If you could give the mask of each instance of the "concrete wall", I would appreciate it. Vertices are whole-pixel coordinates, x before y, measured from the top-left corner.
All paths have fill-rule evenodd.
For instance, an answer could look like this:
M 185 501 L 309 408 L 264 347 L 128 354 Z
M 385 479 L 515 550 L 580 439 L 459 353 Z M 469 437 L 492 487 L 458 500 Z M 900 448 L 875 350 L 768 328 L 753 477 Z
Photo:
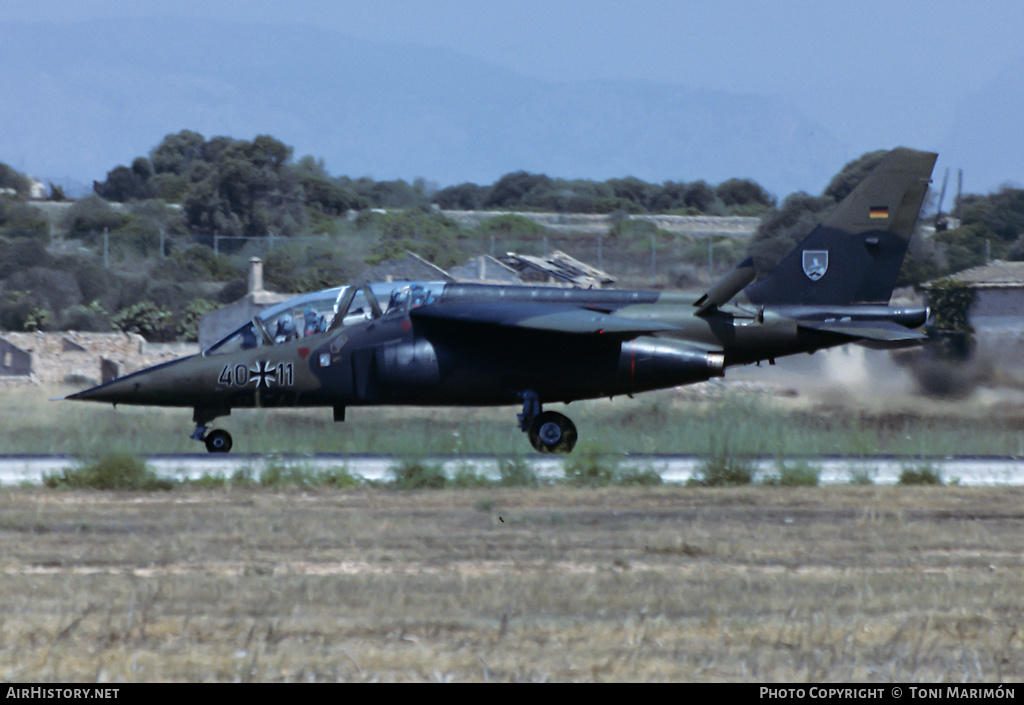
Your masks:
M 997 288 L 975 288 L 975 298 L 970 310 L 970 315 L 972 322 L 987 318 L 1015 318 L 1020 326 L 1024 327 L 1024 287 L 999 287 Z
M 0 339 L 0 378 L 10 382 L 32 381 L 47 384 L 62 384 L 74 379 L 74 384 L 97 383 L 102 379 L 101 360 L 105 358 L 116 364 L 119 373 L 124 374 L 182 356 L 180 350 L 149 350 L 146 342 L 140 335 L 121 333 L 86 333 L 69 331 L 61 333 L 27 333 L 5 332 Z
M 745 236 L 753 235 L 760 223 L 760 218 L 735 216 L 720 217 L 712 216 L 644 215 L 632 215 L 630 219 L 648 221 L 667 231 L 697 235 L 715 234 Z M 608 234 L 616 220 L 610 215 L 557 213 L 514 212 L 519 215 L 554 231 L 575 232 L 595 234 Z M 494 217 L 509 213 L 490 211 L 442 211 L 443 215 L 465 227 L 472 227 Z
M 32 355 L 28 352 L 0 337 L 0 376 L 9 377 L 26 377 L 32 374 Z

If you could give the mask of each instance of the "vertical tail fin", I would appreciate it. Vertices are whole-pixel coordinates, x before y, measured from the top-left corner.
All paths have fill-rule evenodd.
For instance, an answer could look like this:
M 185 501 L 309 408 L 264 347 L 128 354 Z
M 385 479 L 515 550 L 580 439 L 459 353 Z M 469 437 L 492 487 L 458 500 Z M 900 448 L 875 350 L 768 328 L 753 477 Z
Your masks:
M 755 304 L 840 305 L 856 303 L 888 303 L 918 217 L 937 154 L 898 147 L 891 151 L 805 240 L 767 275 L 744 289 L 747 298 Z

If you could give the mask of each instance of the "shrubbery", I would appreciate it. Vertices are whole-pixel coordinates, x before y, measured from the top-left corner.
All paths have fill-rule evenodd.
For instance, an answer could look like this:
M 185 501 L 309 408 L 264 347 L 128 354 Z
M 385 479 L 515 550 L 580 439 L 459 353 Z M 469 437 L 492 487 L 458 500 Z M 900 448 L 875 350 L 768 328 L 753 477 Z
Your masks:
M 932 466 L 926 464 L 917 466 L 905 467 L 901 470 L 898 481 L 899 485 L 942 485 L 943 483 L 940 473 Z
M 386 260 L 404 258 L 407 251 L 415 251 L 418 255 L 443 268 L 448 268 L 465 260 L 462 243 L 466 235 L 454 222 L 438 214 L 416 210 L 383 214 L 373 218 L 356 221 L 358 226 L 362 222 L 362 227 L 377 230 L 378 242 L 369 261 L 376 263 Z
M 44 475 L 43 485 L 50 488 L 112 490 L 171 490 L 175 484 L 170 481 L 160 478 L 139 458 L 129 455 L 111 455 L 99 458 L 78 468 L 67 470 L 60 474 Z
M 820 482 L 820 472 L 819 468 L 805 461 L 787 462 L 780 459 L 777 464 L 777 472 L 761 479 L 761 484 L 768 486 L 783 487 L 817 487 Z
M 407 459 L 390 469 L 392 477 L 391 486 L 397 489 L 441 489 L 447 486 L 448 482 L 443 470 L 439 465 L 429 463 L 420 459 Z
M 753 484 L 756 472 L 756 467 L 752 461 L 744 457 L 723 450 L 711 454 L 698 468 L 696 473 L 687 484 L 691 486 L 714 487 L 743 486 Z

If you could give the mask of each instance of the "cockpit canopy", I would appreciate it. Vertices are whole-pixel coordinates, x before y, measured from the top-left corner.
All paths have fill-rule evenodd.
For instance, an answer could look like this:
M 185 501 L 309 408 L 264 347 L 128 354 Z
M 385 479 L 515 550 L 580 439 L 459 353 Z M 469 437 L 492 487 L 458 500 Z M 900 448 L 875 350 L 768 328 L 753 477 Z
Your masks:
M 270 346 L 332 330 L 353 326 L 378 317 L 404 313 L 410 309 L 429 304 L 439 299 L 445 286 L 444 282 L 390 282 L 369 284 L 357 287 L 348 286 L 336 287 L 300 296 L 262 311 L 250 321 L 204 351 L 205 356 L 231 353 L 263 346 Z

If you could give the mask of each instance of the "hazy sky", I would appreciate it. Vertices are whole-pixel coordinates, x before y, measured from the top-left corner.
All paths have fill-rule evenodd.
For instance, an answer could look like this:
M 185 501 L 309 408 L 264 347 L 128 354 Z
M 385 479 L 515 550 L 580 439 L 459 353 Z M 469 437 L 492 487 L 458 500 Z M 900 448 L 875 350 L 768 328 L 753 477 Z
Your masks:
M 861 0 L 842 2 L 803 0 L 503 0 L 250 0 L 244 3 L 221 0 L 1 0 L 4 20 L 48 21 L 120 17 L 192 17 L 317 26 L 372 40 L 450 48 L 532 77 L 554 81 L 570 79 L 630 79 L 786 97 L 839 138 L 869 149 L 902 144 L 937 150 L 953 123 L 956 104 L 994 79 L 1000 71 L 1024 57 L 1024 0 Z

